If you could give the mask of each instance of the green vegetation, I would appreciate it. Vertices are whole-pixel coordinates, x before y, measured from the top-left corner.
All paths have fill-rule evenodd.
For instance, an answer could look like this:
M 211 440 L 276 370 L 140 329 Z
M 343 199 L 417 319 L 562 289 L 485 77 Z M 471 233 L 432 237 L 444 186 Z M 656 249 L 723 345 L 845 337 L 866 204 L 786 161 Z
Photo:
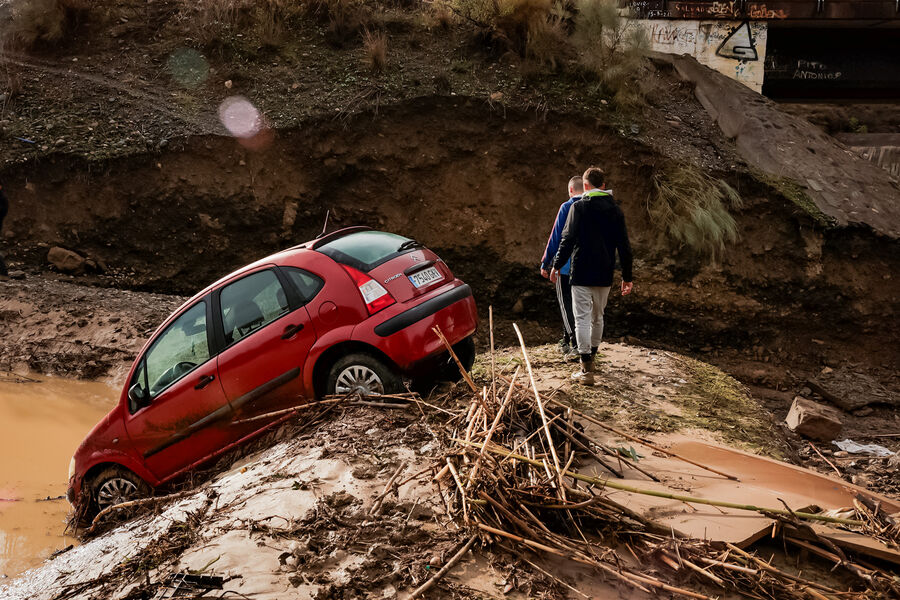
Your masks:
M 848 124 L 848 131 L 853 133 L 864 134 L 868 133 L 868 126 L 861 123 L 857 117 L 850 117 Z
M 757 180 L 776 191 L 780 195 L 793 203 L 810 216 L 820 225 L 826 228 L 835 227 L 835 219 L 825 214 L 805 192 L 804 188 L 788 178 L 772 176 L 759 171 L 753 170 L 752 175 Z
M 746 449 L 779 458 L 783 457 L 781 449 L 777 443 L 778 437 L 773 421 L 766 417 L 767 413 L 743 385 L 714 366 L 679 355 L 678 360 L 688 381 L 673 400 L 682 408 L 682 415 L 675 418 L 681 427 L 694 427 L 716 432 L 727 442 Z
M 697 167 L 684 164 L 663 169 L 653 177 L 654 195 L 648 200 L 647 211 L 651 222 L 660 234 L 699 253 L 715 257 L 723 251 L 726 243 L 735 241 L 738 237 L 737 225 L 729 209 L 739 209 L 743 203 L 739 194 L 723 180 L 713 178 Z

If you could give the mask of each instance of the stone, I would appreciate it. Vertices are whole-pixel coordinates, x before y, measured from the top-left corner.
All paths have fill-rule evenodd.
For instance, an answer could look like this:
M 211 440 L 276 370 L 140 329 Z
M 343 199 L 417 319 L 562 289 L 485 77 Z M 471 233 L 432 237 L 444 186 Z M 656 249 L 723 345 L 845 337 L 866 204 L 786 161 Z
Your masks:
M 842 423 L 836 410 L 829 407 L 807 399 L 800 396 L 796 396 L 785 420 L 788 427 L 793 431 L 806 437 L 821 441 L 832 441 L 841 433 Z
M 21 270 L 13 270 L 8 272 L 8 277 L 13 280 L 22 280 L 26 278 L 25 272 Z
M 85 258 L 75 252 L 57 246 L 50 249 L 47 256 L 47 260 L 60 271 L 64 273 L 76 274 L 80 274 L 84 272 L 86 264 Z
M 862 487 L 868 487 L 870 484 L 870 480 L 864 475 L 853 475 L 851 478 L 851 482 L 855 485 Z

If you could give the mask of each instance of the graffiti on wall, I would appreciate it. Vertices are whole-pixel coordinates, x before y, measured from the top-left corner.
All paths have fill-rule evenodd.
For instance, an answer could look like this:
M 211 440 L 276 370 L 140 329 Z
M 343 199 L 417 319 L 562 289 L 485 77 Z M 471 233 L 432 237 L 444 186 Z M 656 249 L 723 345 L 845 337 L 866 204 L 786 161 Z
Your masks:
M 701 63 L 743 83 L 758 92 L 762 89 L 767 31 L 767 22 L 738 21 L 658 20 L 648 19 L 638 21 L 648 34 L 651 48 L 655 51 L 673 54 L 685 54 L 693 56 Z
M 769 8 L 765 2 L 748 2 L 744 0 L 701 1 L 687 0 L 672 2 L 663 2 L 656 0 L 633 0 L 626 3 L 628 7 L 636 17 L 650 19 L 671 18 L 694 19 L 744 19 L 757 20 L 784 19 L 788 16 L 784 8 Z
M 758 61 L 759 57 L 756 48 L 754 39 L 751 31 L 749 22 L 745 21 L 736 28 L 731 31 L 718 47 L 715 53 L 718 56 L 737 60 Z

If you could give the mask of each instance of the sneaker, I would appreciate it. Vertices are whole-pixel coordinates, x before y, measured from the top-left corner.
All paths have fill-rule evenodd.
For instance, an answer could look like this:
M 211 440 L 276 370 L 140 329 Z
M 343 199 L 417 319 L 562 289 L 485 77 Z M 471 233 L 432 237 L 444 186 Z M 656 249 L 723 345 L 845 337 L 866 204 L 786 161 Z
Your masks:
M 573 381 L 582 385 L 589 386 L 594 386 L 594 374 L 589 370 L 585 370 L 583 366 L 582 368 L 574 373 L 571 377 Z
M 571 351 L 571 348 L 568 341 L 563 338 L 559 340 L 558 345 L 559 349 L 562 354 L 566 354 Z
M 565 362 L 572 362 L 576 361 L 580 359 L 580 355 L 575 348 L 569 348 L 564 354 L 563 358 Z

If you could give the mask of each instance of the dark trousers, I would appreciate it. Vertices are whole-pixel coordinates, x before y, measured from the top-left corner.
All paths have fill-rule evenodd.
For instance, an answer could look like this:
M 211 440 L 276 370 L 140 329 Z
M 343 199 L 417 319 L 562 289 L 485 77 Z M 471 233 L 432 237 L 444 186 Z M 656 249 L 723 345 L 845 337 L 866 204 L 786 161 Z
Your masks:
M 575 334 L 575 322 L 572 304 L 572 295 L 569 275 L 559 274 L 556 286 L 557 297 L 563 322 L 563 338 L 566 344 L 575 345 L 576 341 Z

